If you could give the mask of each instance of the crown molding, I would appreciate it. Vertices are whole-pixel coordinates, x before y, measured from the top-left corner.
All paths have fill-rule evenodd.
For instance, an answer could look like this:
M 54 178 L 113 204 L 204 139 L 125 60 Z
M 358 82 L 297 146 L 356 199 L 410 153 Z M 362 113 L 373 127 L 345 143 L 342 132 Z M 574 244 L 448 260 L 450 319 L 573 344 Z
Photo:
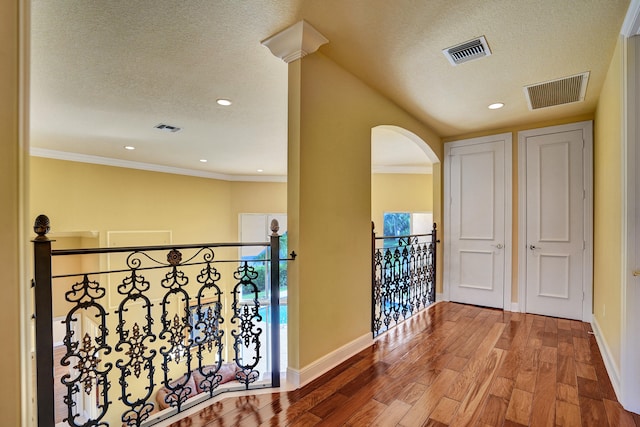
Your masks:
M 322 34 L 306 21 L 302 20 L 266 39 L 260 43 L 268 48 L 273 55 L 281 59 L 286 63 L 290 63 L 316 51 L 320 46 L 329 42 Z
M 232 175 L 174 167 L 111 158 L 39 148 L 35 147 L 30 147 L 30 156 L 61 160 L 110 166 L 164 173 L 190 176 L 227 181 L 262 182 L 287 182 L 287 176 L 269 176 L 261 175 L 257 176 L 249 175 Z

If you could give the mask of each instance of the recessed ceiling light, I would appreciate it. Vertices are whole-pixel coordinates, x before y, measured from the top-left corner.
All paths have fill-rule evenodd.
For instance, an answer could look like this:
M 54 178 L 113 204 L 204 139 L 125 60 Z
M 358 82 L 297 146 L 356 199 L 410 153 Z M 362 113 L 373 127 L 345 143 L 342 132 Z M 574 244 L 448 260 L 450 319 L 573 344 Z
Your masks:
M 222 99 L 217 99 L 217 104 L 223 106 L 229 106 L 233 103 L 230 100 L 221 98 Z
M 125 146 L 123 147 L 127 150 L 135 150 L 135 147 L 133 146 Z
M 258 171 L 259 173 L 264 171 L 262 170 L 264 169 L 257 169 L 257 173 Z
M 208 160 L 206 159 L 200 159 L 199 161 L 203 163 L 207 163 Z
M 493 110 L 502 108 L 506 104 L 499 102 L 498 103 L 494 103 L 489 105 L 488 108 Z

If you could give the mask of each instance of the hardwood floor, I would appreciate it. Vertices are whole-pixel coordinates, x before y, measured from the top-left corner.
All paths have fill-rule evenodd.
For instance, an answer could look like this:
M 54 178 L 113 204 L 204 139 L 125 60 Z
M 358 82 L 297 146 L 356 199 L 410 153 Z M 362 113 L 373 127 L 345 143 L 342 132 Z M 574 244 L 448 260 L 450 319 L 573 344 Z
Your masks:
M 640 416 L 623 410 L 617 400 L 589 325 L 581 322 L 449 303 L 440 303 L 385 335 L 373 345 L 306 386 L 296 391 L 224 399 L 189 417 L 174 423 L 172 427 L 233 426 L 457 426 L 632 426 L 640 427 Z

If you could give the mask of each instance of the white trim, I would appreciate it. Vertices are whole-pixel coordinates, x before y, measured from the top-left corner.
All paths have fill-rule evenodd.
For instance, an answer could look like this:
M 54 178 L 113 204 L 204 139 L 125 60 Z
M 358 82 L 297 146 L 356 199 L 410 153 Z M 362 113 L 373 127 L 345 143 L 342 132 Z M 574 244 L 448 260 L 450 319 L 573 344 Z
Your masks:
M 260 42 L 261 44 L 269 49 L 273 55 L 281 59 L 287 63 L 297 60 L 309 54 L 316 52 L 319 47 L 330 41 L 308 22 L 302 20 Z
M 600 352 L 603 357 L 604 364 L 612 384 L 616 397 L 620 400 L 621 383 L 620 380 L 620 373 L 614 361 L 615 360 L 604 336 L 602 333 L 596 317 L 593 317 L 591 324 Z
M 369 332 L 324 356 L 299 370 L 288 367 L 287 372 L 287 380 L 296 388 L 302 387 L 356 354 L 373 344 L 372 334 Z
M 584 187 L 586 192 L 584 203 L 584 239 L 586 243 L 584 252 L 583 267 L 583 283 L 582 288 L 584 295 L 582 306 L 582 321 L 590 323 L 592 319 L 593 289 L 593 160 L 593 125 L 591 121 L 585 121 L 569 124 L 549 127 L 518 132 L 518 234 L 521 247 L 518 253 L 518 299 L 522 312 L 526 312 L 526 268 L 527 248 L 526 211 L 527 207 L 526 200 L 527 189 L 526 184 L 526 138 L 533 136 L 577 130 L 582 130 L 584 143 L 583 160 Z
M 231 175 L 167 166 L 117 159 L 98 156 L 75 153 L 46 149 L 35 147 L 30 147 L 30 156 L 94 164 L 95 164 L 164 173 L 199 177 L 204 178 L 228 181 L 272 182 L 286 182 L 287 177 L 278 175 L 267 176 L 263 175 L 258 176 L 246 175 Z
M 436 293 L 435 303 L 436 302 L 448 301 L 448 299 L 445 299 L 443 293 Z
M 640 0 L 631 0 L 621 30 L 621 34 L 626 37 L 631 37 L 640 33 Z
M 450 153 L 452 148 L 498 141 L 503 140 L 505 149 L 504 154 L 505 214 L 504 232 L 505 236 L 504 247 L 505 258 L 504 263 L 503 298 L 502 310 L 507 310 L 511 307 L 512 285 L 511 279 L 512 273 L 512 219 L 513 215 L 512 208 L 512 133 L 504 133 L 495 135 L 448 142 L 444 144 L 444 167 L 443 176 L 444 182 L 443 203 L 443 209 L 445 221 L 444 242 L 451 242 L 450 227 L 450 207 L 451 201 L 450 174 Z M 445 249 L 443 265 L 443 300 L 450 301 L 450 251 Z M 452 247 L 447 244 L 447 248 Z
M 520 310 L 519 306 L 517 302 L 512 302 L 511 304 L 510 311 L 513 312 L 520 312 Z
M 623 55 L 623 94 L 623 103 L 622 147 L 621 151 L 623 175 L 622 182 L 622 235 L 623 253 L 621 265 L 621 347 L 620 352 L 621 392 L 619 400 L 625 409 L 640 414 L 640 367 L 637 362 L 637 357 L 640 351 L 640 344 L 637 338 L 638 322 L 640 315 L 637 310 L 636 302 L 639 298 L 640 287 L 639 278 L 632 276 L 633 270 L 640 267 L 636 265 L 638 245 L 636 239 L 638 222 L 636 209 L 637 203 L 636 197 L 638 181 L 636 160 L 638 156 L 638 141 L 640 134 L 640 124 L 636 119 L 640 102 L 640 87 L 637 83 L 637 79 L 640 74 L 640 40 L 637 36 L 624 39 Z M 632 5 L 640 2 L 633 1 Z

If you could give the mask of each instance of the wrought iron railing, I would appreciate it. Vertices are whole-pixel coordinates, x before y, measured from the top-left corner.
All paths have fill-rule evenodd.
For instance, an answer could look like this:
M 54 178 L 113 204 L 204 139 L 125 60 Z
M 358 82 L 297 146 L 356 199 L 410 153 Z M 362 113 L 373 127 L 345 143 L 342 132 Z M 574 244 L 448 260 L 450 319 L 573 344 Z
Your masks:
M 404 321 L 421 310 L 435 302 L 436 264 L 436 254 L 437 232 L 435 222 L 431 233 L 401 236 L 391 236 L 376 237 L 374 232 L 372 238 L 372 249 L 373 255 L 372 270 L 372 332 L 375 337 Z
M 192 406 L 225 391 L 279 386 L 280 377 L 279 328 L 279 241 L 277 221 L 272 222 L 270 242 L 108 248 L 94 249 L 52 250 L 47 216 L 41 215 L 35 220 L 34 267 L 38 426 L 55 426 L 54 406 L 64 404 L 63 424 L 72 426 L 149 425 L 179 413 Z M 258 275 L 251 261 L 237 260 L 238 247 L 254 246 L 267 248 L 270 271 L 270 295 L 268 316 L 264 316 L 264 294 L 259 291 L 255 280 Z M 65 311 L 64 320 L 63 356 L 54 362 L 53 351 L 52 288 L 55 281 L 56 293 L 63 287 Z M 52 259 L 72 255 L 99 257 L 98 265 L 108 265 L 103 269 L 52 276 Z M 56 366 L 66 370 L 59 385 L 53 384 L 52 375 Z M 262 349 L 268 335 L 268 349 Z

